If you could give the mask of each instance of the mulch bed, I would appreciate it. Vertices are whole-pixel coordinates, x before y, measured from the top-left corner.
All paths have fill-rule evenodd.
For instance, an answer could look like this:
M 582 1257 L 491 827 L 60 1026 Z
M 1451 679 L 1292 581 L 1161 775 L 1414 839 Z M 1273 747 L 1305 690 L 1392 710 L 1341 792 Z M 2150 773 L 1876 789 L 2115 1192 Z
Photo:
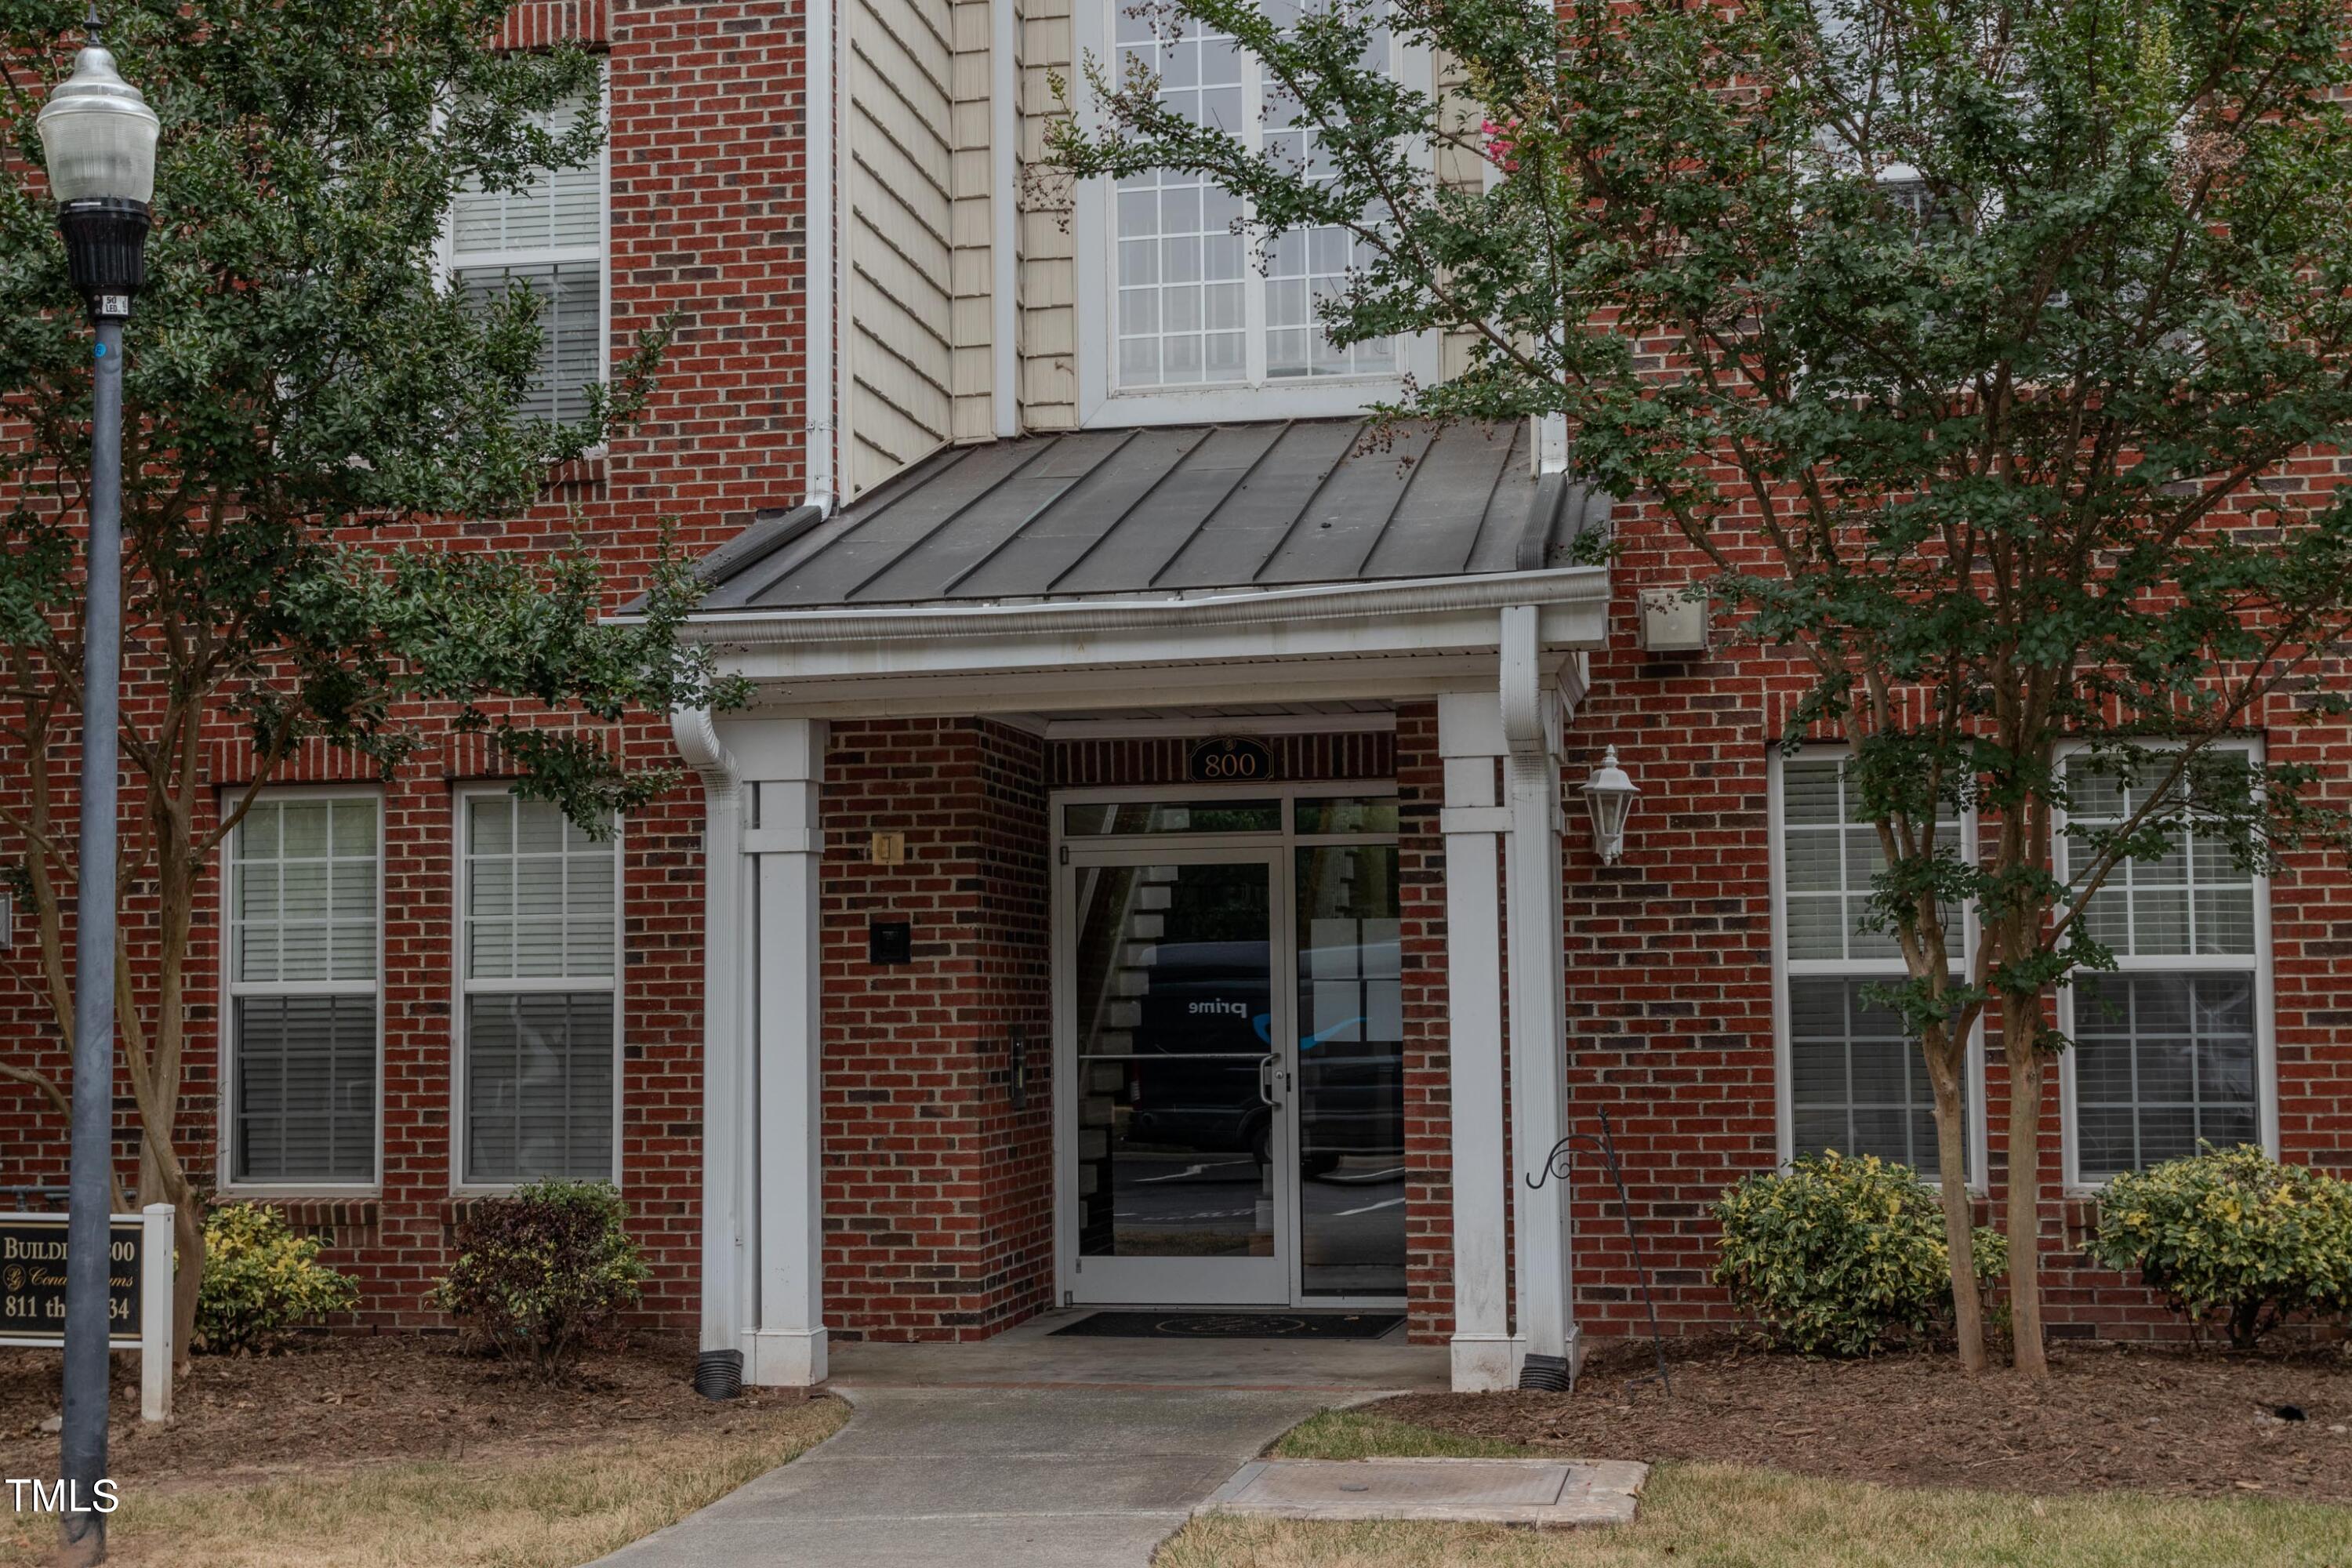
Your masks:
M 651 1339 L 617 1353 L 592 1356 L 573 1380 L 551 1384 L 463 1350 L 450 1335 L 305 1336 L 278 1354 L 197 1358 L 175 1394 L 174 1419 L 158 1429 L 140 1421 L 136 1358 L 116 1357 L 109 1473 L 153 1486 L 241 1484 L 285 1475 L 373 1463 L 459 1458 L 490 1450 L 510 1453 L 549 1452 L 757 1419 L 763 1411 L 803 1403 L 800 1391 L 749 1389 L 736 1401 L 714 1405 L 689 1385 L 695 1349 L 690 1342 Z M 53 1352 L 17 1351 L 0 1357 L 0 1475 L 53 1475 L 58 1439 L 38 1426 L 59 1409 L 60 1358 Z
M 1591 1458 L 1720 1461 L 1895 1485 L 1954 1486 L 2048 1494 L 2121 1489 L 2171 1494 L 2258 1495 L 2352 1503 L 2352 1357 L 2340 1348 L 2238 1356 L 2213 1350 L 2084 1347 L 2053 1353 L 2052 1378 L 2038 1388 L 2002 1370 L 1970 1381 L 1949 1353 L 1900 1354 L 1852 1363 L 1812 1361 L 1719 1340 L 1668 1344 L 1673 1394 L 1630 1381 L 1654 1372 L 1648 1342 L 1613 1344 L 1591 1355 L 1574 1394 L 1423 1394 L 1380 1403 L 1373 1411 L 1419 1425 Z M 2280 1419 L 2281 1405 L 2299 1408 L 2305 1420 Z

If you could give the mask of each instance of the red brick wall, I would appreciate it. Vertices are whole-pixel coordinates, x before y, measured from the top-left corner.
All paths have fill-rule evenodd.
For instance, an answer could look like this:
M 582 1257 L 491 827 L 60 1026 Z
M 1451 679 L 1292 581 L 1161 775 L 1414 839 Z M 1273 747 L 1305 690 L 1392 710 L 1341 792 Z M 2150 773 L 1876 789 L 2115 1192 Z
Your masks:
M 1438 826 L 1445 791 L 1433 702 L 1402 706 L 1398 715 L 1395 746 L 1400 813 L 1399 866 L 1404 1056 L 1408 1332 L 1415 1341 L 1439 1342 L 1452 1333 L 1452 1167 L 1444 843 Z
M 608 7 L 604 0 L 535 0 L 517 10 L 502 41 L 521 47 L 571 36 L 609 53 L 612 322 L 616 356 L 645 329 L 675 313 L 675 339 L 646 418 L 598 458 L 567 468 L 545 505 L 520 521 L 439 522 L 380 530 L 382 542 L 541 550 L 581 537 L 614 575 L 614 604 L 634 595 L 661 524 L 673 520 L 682 546 L 698 552 L 734 534 L 757 510 L 796 504 L 804 494 L 803 25 L 798 8 L 718 3 Z M 294 1207 L 331 1238 L 330 1260 L 362 1278 L 363 1322 L 427 1324 L 422 1292 L 446 1263 L 450 1182 L 452 783 L 483 776 L 482 758 L 425 716 L 428 743 L 385 784 L 384 1157 L 380 1197 Z M 701 811 L 698 791 L 681 787 L 625 827 L 622 1183 L 653 1265 L 647 1319 L 680 1328 L 695 1321 L 699 1146 Z M 207 1179 L 215 1169 L 218 914 L 208 886 L 198 909 L 182 1147 Z M 15 949 L 0 952 L 0 1026 L 16 1060 L 64 1078 L 65 1066 L 21 910 Z M 0 1082 L 0 1185 L 63 1181 L 63 1123 L 31 1089 Z M 636 761 L 676 765 L 666 722 L 651 717 L 622 727 L 615 740 Z M 251 777 L 232 723 L 213 727 L 211 784 Z M 355 778 L 348 761 L 307 753 L 278 771 L 277 783 Z M 75 757 L 70 752 L 43 760 L 59 792 L 60 821 L 72 821 Z M 126 1179 L 137 1147 L 125 1079 L 116 1125 Z M 0 754 L 0 790 L 22 791 L 31 761 Z M 129 903 L 134 967 L 142 951 L 152 907 Z M 128 660 L 131 709 L 145 701 L 136 648 Z M 22 837 L 0 826 L 0 861 L 22 858 Z
M 1052 1053 L 1051 1049 L 1047 784 L 1181 783 L 1187 742 L 1177 740 L 1043 742 L 1026 732 L 982 720 L 842 722 L 832 727 L 823 798 L 827 1326 L 845 1339 L 982 1339 L 1051 1304 L 1053 1281 Z M 1273 742 L 1282 779 L 1387 778 L 1397 749 L 1390 734 L 1277 737 Z M 868 923 L 881 918 L 913 924 L 913 963 L 878 966 L 867 963 Z M 906 834 L 906 863 L 891 868 L 871 863 L 871 835 L 883 829 Z M 1011 1105 L 1010 1042 L 1016 1030 L 1027 1040 L 1026 1108 Z
M 1766 781 L 1767 753 L 1804 678 L 1780 654 L 1727 647 L 1708 657 L 1650 657 L 1636 649 L 1631 606 L 1639 587 L 1680 585 L 1710 572 L 1655 515 L 1621 515 L 1612 648 L 1593 657 L 1591 691 L 1570 725 L 1565 775 L 1570 791 L 1611 743 L 1643 788 L 1620 864 L 1601 868 L 1580 821 L 1570 818 L 1565 866 L 1570 1112 L 1578 1131 L 1592 1131 L 1604 1107 L 1612 1120 L 1662 1317 L 1670 1331 L 1729 1322 L 1729 1305 L 1709 1280 L 1716 1233 L 1706 1208 L 1724 1185 L 1777 1159 Z M 2279 1123 L 2282 1156 L 2352 1175 L 2352 878 L 2339 859 L 2298 854 L 2270 887 Z M 2093 1201 L 2059 1194 L 2059 1073 L 2052 1069 L 2043 1112 L 2047 1199 L 2042 1208 L 2046 1313 L 2053 1337 L 2145 1338 L 2182 1333 L 2180 1322 L 2132 1280 L 2082 1265 L 2082 1239 L 2096 1219 Z M 1622 1218 L 1600 1163 L 1580 1154 L 1575 1216 L 1578 1314 L 1594 1333 L 1643 1332 L 1646 1322 Z M 2273 761 L 2305 763 L 2320 771 L 2327 800 L 2352 803 L 2352 727 L 2301 723 L 2295 698 L 2279 698 L 2254 726 Z M 2008 1190 L 2007 1079 L 1995 1059 L 1986 1087 L 1990 1186 L 1979 1214 L 1994 1224 Z
M 830 738 L 822 806 L 825 849 L 823 888 L 826 1322 L 845 1338 L 982 1338 L 1045 1306 L 1052 1283 L 1051 1100 L 1044 746 L 1033 736 L 981 720 L 922 720 L 836 724 Z M 868 922 L 904 919 L 913 925 L 912 963 L 869 963 Z M 1026 1108 L 1012 1106 L 1009 1047 L 1016 1030 L 1031 1041 Z M 903 865 L 874 865 L 870 835 L 882 828 L 906 835 Z

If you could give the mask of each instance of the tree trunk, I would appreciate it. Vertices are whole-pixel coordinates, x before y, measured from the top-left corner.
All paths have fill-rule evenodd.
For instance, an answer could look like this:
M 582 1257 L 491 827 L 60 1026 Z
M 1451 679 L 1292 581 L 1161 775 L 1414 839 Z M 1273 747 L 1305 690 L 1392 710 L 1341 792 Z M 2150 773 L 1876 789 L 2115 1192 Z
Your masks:
M 1973 1376 L 1986 1368 L 1981 1294 L 1976 1282 L 1973 1252 L 1973 1198 L 1969 1187 L 1963 1085 L 1964 1063 L 1955 1064 L 1941 1041 L 1922 1044 L 1927 1052 L 1937 1138 L 1940 1196 L 1947 1233 L 1958 1353 L 1964 1372 Z
M 2036 1014 L 2012 1001 L 2004 1009 L 2004 1053 L 2009 1073 L 2007 1233 L 2015 1370 L 2030 1379 L 2041 1381 L 2048 1373 L 2039 1283 L 2039 1208 L 2042 1193 L 2041 1155 L 2044 1061 L 2038 1045 Z

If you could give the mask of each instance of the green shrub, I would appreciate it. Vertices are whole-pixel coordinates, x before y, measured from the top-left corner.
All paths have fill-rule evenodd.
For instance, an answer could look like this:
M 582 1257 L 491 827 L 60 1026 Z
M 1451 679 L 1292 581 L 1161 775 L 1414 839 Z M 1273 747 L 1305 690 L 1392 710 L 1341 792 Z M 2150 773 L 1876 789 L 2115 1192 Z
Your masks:
M 2220 1320 L 2236 1348 L 2250 1349 L 2270 1330 L 2297 1315 L 2334 1316 L 2352 1312 L 2352 1184 L 2297 1164 L 2277 1163 L 2253 1146 L 2218 1150 L 2205 1144 L 2199 1154 L 2113 1178 L 2100 1199 L 2100 1229 L 2091 1249 L 2097 1260 L 2118 1269 L 2137 1268 L 2147 1285 L 2164 1293 L 2175 1308 L 2197 1322 Z
M 478 1201 L 457 1231 L 458 1258 L 449 1274 L 437 1284 L 433 1301 L 487 1345 L 504 1356 L 530 1363 L 543 1377 L 559 1374 L 588 1346 L 607 1342 L 617 1329 L 619 1315 L 637 1300 L 647 1268 L 624 1226 L 627 1211 L 617 1191 L 608 1184 L 548 1180 L 518 1188 L 510 1196 Z
M 1916 1337 L 1951 1310 L 1948 1255 L 1938 1194 L 1907 1167 L 1872 1157 L 1850 1158 L 1832 1152 L 1798 1159 L 1784 1172 L 1758 1173 L 1727 1189 L 1713 1207 L 1722 1230 L 1717 1280 L 1784 1346 L 1809 1354 L 1861 1355 L 1877 1348 L 1897 1332 Z M 1981 1227 L 1975 1233 L 1974 1261 L 1980 1288 L 2006 1269 L 2002 1237 Z
M 320 1242 L 294 1233 L 278 1211 L 260 1205 L 232 1203 L 213 1207 L 204 1219 L 205 1256 L 192 1349 L 215 1354 L 252 1350 L 297 1323 L 352 1307 L 357 1299 L 357 1281 L 318 1262 Z

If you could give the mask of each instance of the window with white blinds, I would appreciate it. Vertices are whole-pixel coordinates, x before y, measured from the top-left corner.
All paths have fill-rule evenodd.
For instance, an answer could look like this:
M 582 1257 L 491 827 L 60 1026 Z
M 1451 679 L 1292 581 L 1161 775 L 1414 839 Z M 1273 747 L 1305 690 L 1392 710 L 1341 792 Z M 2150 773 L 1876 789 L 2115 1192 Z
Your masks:
M 2261 1142 L 2263 1084 L 2261 1020 L 2267 963 L 2263 881 L 2236 865 L 2220 837 L 2185 825 L 2170 835 L 2166 854 L 2121 863 L 2090 900 L 2083 916 L 2087 932 L 2115 953 L 2118 973 L 2084 973 L 2068 989 L 2073 1157 L 2076 1180 L 2096 1184 L 2116 1173 L 2194 1153 L 2201 1141 L 2223 1147 Z M 2086 837 L 2129 821 L 2146 801 L 2146 784 L 2126 781 L 2086 756 L 2068 763 L 2069 832 L 2061 837 L 2062 866 L 2091 851 Z
M 604 154 L 588 164 L 541 172 L 519 190 L 489 191 L 470 181 L 454 203 L 449 226 L 450 276 L 469 299 L 479 303 L 501 297 L 510 289 L 527 288 L 540 298 L 540 364 L 520 410 L 529 417 L 575 421 L 586 414 L 586 387 L 604 377 L 604 311 L 607 248 Z M 577 124 L 587 107 L 584 100 L 562 105 L 541 121 L 559 136 Z
M 1908 972 L 1893 935 L 1865 928 L 1868 900 L 1885 859 L 1875 828 L 1865 820 L 1843 753 L 1780 758 L 1775 836 L 1779 870 L 1778 915 L 1783 966 L 1788 1142 L 1790 1153 L 1877 1154 L 1935 1178 L 1940 1168 L 1931 1091 L 1917 1038 L 1906 1031 L 1899 1015 L 1868 997 L 1874 984 L 1901 984 Z M 1938 826 L 1938 840 L 1955 849 L 1961 843 L 1962 825 L 1955 820 Z
M 1400 368 L 1396 340 L 1380 339 L 1338 348 L 1323 334 L 1317 302 L 1340 290 L 1363 252 L 1348 230 L 1334 226 L 1291 231 L 1270 239 L 1260 265 L 1239 230 L 1243 202 L 1199 174 L 1161 168 L 1118 180 L 1113 199 L 1112 328 L 1116 344 L 1110 385 L 1123 391 L 1256 384 L 1335 376 L 1394 375 Z M 1157 76 L 1160 103 L 1194 124 L 1223 130 L 1296 168 L 1315 172 L 1321 155 L 1294 99 L 1265 79 L 1257 60 L 1234 39 L 1185 13 L 1112 0 L 1110 23 L 1119 76 L 1138 69 Z M 1394 68 L 1392 39 L 1383 31 L 1364 68 L 1381 72 Z
M 468 1185 L 499 1185 L 548 1177 L 616 1180 L 618 879 L 617 840 L 597 840 L 569 821 L 556 806 L 499 792 L 460 796 L 461 1182 Z
M 231 836 L 226 860 L 227 1058 L 226 1071 L 227 1178 L 233 1185 L 373 1185 L 377 1175 L 380 893 L 379 803 L 372 796 L 271 795 L 255 802 Z

